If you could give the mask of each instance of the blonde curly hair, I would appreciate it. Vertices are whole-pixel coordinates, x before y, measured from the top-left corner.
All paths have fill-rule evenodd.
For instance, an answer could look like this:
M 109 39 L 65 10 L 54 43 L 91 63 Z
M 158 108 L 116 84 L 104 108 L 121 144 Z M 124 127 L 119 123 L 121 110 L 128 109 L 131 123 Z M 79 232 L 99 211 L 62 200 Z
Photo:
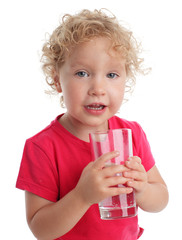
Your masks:
M 95 37 L 105 37 L 111 40 L 113 49 L 120 53 L 122 57 L 126 60 L 126 72 L 127 74 L 126 91 L 132 92 L 135 82 L 137 73 L 145 73 L 141 66 L 143 59 L 139 57 L 140 51 L 140 44 L 138 44 L 131 31 L 127 30 L 125 27 L 121 26 L 117 19 L 112 13 L 107 10 L 109 14 L 106 14 L 104 9 L 91 11 L 86 9 L 74 15 L 65 14 L 62 18 L 62 22 L 55 30 L 43 46 L 42 50 L 42 54 L 41 61 L 43 63 L 42 68 L 45 75 L 47 83 L 52 89 L 54 93 L 56 89 L 54 78 L 54 75 L 57 68 L 62 66 L 65 60 L 66 55 L 70 53 L 71 49 L 78 44 L 88 41 Z

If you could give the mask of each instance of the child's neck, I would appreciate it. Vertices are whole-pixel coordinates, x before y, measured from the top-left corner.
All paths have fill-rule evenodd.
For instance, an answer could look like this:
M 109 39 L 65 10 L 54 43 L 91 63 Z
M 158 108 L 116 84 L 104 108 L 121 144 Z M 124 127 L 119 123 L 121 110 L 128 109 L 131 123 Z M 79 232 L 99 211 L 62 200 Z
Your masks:
M 86 142 L 89 142 L 89 133 L 95 132 L 98 131 L 107 131 L 109 127 L 108 126 L 108 121 L 106 121 L 105 125 L 100 127 L 101 126 L 95 127 L 91 126 L 87 126 L 83 124 L 82 124 L 77 121 L 76 122 L 69 118 L 69 116 L 65 113 L 59 120 L 60 124 L 68 131 L 73 135 L 82 140 Z

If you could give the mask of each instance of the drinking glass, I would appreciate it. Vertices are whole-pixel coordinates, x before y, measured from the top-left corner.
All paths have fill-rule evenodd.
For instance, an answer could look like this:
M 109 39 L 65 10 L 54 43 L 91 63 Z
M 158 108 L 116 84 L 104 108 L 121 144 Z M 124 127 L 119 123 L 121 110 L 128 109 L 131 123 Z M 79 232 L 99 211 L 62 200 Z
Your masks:
M 102 155 L 109 152 L 116 150 L 120 152 L 119 156 L 110 160 L 106 162 L 105 167 L 112 165 L 116 165 L 123 164 L 129 157 L 133 155 L 132 146 L 132 134 L 131 129 L 127 129 L 117 129 L 109 130 L 105 132 L 97 132 L 89 134 L 90 139 L 92 156 L 93 160 L 97 159 Z M 134 190 L 132 193 L 108 197 L 99 203 L 99 207 L 100 215 L 101 219 L 105 220 L 123 218 L 136 216 L 137 210 Z M 118 183 L 118 187 L 126 187 L 123 185 Z M 117 175 L 122 176 L 122 173 L 118 173 Z

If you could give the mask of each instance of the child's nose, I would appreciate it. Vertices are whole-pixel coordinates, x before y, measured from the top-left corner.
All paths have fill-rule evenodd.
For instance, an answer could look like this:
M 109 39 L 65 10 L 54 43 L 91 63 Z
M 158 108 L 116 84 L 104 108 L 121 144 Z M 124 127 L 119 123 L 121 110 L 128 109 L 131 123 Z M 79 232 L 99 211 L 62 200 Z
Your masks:
M 106 91 L 105 90 L 105 84 L 103 79 L 99 78 L 94 78 L 91 83 L 88 93 L 89 95 L 98 96 L 105 95 Z

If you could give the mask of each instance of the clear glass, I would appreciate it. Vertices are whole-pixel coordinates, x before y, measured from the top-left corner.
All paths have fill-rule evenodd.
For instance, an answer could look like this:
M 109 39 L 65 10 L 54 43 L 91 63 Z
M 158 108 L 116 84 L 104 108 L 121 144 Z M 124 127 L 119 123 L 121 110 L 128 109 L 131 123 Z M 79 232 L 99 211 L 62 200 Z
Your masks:
M 118 157 L 112 159 L 106 163 L 105 167 L 109 166 L 113 164 L 123 164 L 129 157 L 133 155 L 132 146 L 132 134 L 131 129 L 115 129 L 113 130 L 109 130 L 106 132 L 98 132 L 90 134 L 90 139 L 92 155 L 93 159 L 95 160 L 105 153 L 117 150 L 121 153 Z M 99 207 L 101 219 L 106 220 L 130 217 L 136 216 L 137 210 L 134 191 L 129 194 L 123 194 L 116 196 L 110 197 L 105 199 L 99 203 Z M 119 183 L 118 187 L 126 187 Z M 123 174 L 119 173 L 121 175 Z

